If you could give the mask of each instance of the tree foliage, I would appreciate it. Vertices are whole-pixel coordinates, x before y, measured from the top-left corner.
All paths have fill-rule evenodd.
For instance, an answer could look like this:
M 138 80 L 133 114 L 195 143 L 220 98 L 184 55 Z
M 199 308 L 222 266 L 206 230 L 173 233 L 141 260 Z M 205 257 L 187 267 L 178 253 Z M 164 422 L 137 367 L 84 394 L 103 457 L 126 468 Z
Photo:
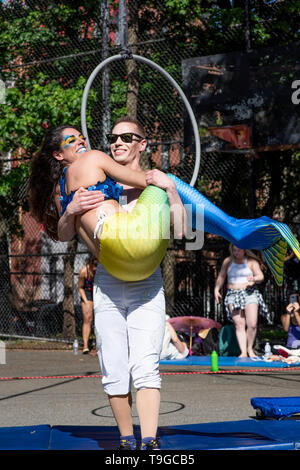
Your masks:
M 82 96 L 87 79 L 80 75 L 80 68 L 76 68 L 71 75 L 72 62 L 52 62 L 45 75 L 42 67 L 27 67 L 23 64 L 49 59 L 56 52 L 58 46 L 66 52 L 74 52 L 74 44 L 80 51 L 80 41 L 71 40 L 78 37 L 78 29 L 82 30 L 84 17 L 86 24 L 87 11 L 82 11 L 80 2 L 67 2 L 63 4 L 55 2 L 32 2 L 30 7 L 23 2 L 15 2 L 0 5 L 0 13 L 3 21 L 0 36 L 0 60 L 2 65 L 1 77 L 6 83 L 5 102 L 0 105 L 0 152 L 5 156 L 9 151 L 14 164 L 9 168 L 3 164 L 0 186 L 0 197 L 1 217 L 6 220 L 8 232 L 21 234 L 16 208 L 21 206 L 28 210 L 25 194 L 29 160 L 38 149 L 48 128 L 65 122 L 80 126 L 80 112 Z M 87 125 L 91 125 L 90 107 L 95 100 L 95 92 L 89 94 Z M 21 165 L 17 164 L 20 159 Z
M 85 82 L 92 69 L 89 56 L 83 54 L 79 58 L 74 54 L 101 48 L 103 21 L 100 12 L 101 2 L 94 0 L 83 2 L 79 0 L 46 1 L 30 0 L 15 0 L 0 3 L 0 17 L 1 21 L 0 46 L 1 79 L 7 83 L 5 104 L 0 105 L 0 152 L 12 152 L 12 158 L 30 158 L 37 150 L 48 127 L 63 122 L 80 123 L 80 105 Z M 181 78 L 181 59 L 186 58 L 235 51 L 246 51 L 246 13 L 244 0 L 168 0 L 164 2 L 151 0 L 129 0 L 127 4 L 129 25 L 134 31 L 139 42 L 163 39 L 162 47 L 149 49 L 148 57 L 162 65 L 179 83 Z M 283 206 L 288 209 L 284 215 L 293 218 L 297 213 L 299 202 L 299 153 L 289 150 L 260 154 L 256 163 L 256 186 L 259 203 L 257 209 L 271 216 Z M 300 0 L 273 1 L 254 0 L 249 3 L 250 47 L 255 48 L 299 41 L 300 20 L 299 16 Z M 166 80 L 159 78 L 161 96 L 155 96 L 154 83 L 159 77 L 151 70 L 146 74 L 141 68 L 139 93 L 144 103 L 142 119 L 161 123 L 158 131 L 165 135 L 169 130 L 164 124 L 166 115 L 172 116 L 172 123 L 180 127 L 180 120 L 176 103 L 169 99 L 164 91 Z M 22 174 L 25 183 L 27 175 L 27 164 L 17 169 L 12 165 L 11 171 L 6 168 L 0 183 L 1 206 L 7 214 L 12 214 L 17 201 L 14 196 L 22 186 L 20 179 Z M 126 112 L 126 82 L 112 75 L 111 93 L 112 115 L 113 119 Z M 110 0 L 110 32 L 116 33 L 118 16 L 118 1 Z M 88 124 L 93 126 L 92 104 L 96 102 L 96 94 L 91 91 Z M 214 188 L 215 199 L 222 205 L 222 193 L 217 191 L 218 183 Z M 115 36 L 110 34 L 110 47 L 116 47 Z M 247 197 L 244 193 L 244 205 L 248 204 Z M 277 176 L 278 172 L 281 176 L 280 184 Z M 240 178 L 247 179 L 246 173 Z

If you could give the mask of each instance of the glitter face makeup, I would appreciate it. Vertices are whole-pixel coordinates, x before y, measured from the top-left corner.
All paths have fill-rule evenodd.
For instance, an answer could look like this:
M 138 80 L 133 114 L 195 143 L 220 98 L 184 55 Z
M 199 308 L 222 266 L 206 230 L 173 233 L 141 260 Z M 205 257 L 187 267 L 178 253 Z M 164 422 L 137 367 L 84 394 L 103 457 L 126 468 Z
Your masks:
M 77 138 L 79 138 L 85 141 L 87 139 L 81 134 L 77 137 L 74 135 L 68 135 L 64 136 L 62 142 L 61 141 L 61 146 L 63 149 L 67 149 L 68 148 L 76 142 Z M 83 146 L 82 148 L 84 148 Z
M 77 136 L 73 134 L 68 134 L 64 136 L 63 135 L 63 140 L 61 142 L 61 146 L 63 150 L 66 150 L 70 148 L 70 147 L 74 147 L 75 143 L 79 140 L 78 139 L 85 142 L 86 140 L 86 138 L 81 134 L 80 134 Z M 87 150 L 86 146 L 82 144 L 76 149 L 76 153 L 80 153 L 87 152 Z

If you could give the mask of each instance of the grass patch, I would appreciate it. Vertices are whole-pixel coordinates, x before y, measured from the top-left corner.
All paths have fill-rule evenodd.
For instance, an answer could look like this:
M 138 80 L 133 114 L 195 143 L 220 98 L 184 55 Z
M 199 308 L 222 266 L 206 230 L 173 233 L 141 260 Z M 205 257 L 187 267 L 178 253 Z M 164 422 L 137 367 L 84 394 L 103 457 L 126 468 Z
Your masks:
M 273 342 L 275 340 L 281 341 L 281 342 L 286 340 L 287 338 L 287 332 L 282 329 L 284 328 L 280 327 L 273 327 L 269 328 L 265 328 L 261 329 L 258 333 L 260 340 L 264 341 L 268 341 L 268 340 Z
M 72 343 L 68 343 L 60 341 L 34 340 L 36 339 L 29 340 L 25 339 L 17 339 L 13 340 L 1 339 L 4 341 L 6 350 L 12 349 L 35 350 L 72 350 Z

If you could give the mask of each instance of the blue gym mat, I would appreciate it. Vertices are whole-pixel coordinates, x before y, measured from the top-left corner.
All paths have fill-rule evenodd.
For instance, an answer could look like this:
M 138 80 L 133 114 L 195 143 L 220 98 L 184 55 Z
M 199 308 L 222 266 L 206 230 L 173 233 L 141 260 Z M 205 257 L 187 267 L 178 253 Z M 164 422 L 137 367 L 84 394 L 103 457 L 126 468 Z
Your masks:
M 38 426 L 14 427 L 6 427 L 0 428 L 0 450 L 47 450 L 49 447 L 49 443 L 51 431 L 51 426 L 47 425 L 36 425 Z
M 245 420 L 225 422 L 196 424 L 159 427 L 159 433 L 161 444 L 161 450 L 300 450 L 300 422 L 295 420 Z M 43 425 L 37 426 L 6 428 L 0 429 L 0 450 L 112 450 L 117 448 L 119 444 L 119 433 L 117 427 L 97 426 L 54 426 Z M 139 440 L 137 429 L 136 428 L 135 433 Z
M 209 423 L 159 428 L 162 435 L 161 443 L 163 449 L 200 450 L 280 450 L 278 449 L 292 450 L 300 448 L 300 423 L 295 421 L 267 421 L 245 420 L 243 421 L 231 422 Z
M 282 368 L 291 367 L 290 365 L 284 362 L 272 362 L 264 361 L 261 357 L 257 358 L 243 358 L 227 356 L 218 356 L 218 363 L 219 367 L 247 367 Z M 192 365 L 205 366 L 211 366 L 211 356 L 195 356 L 191 355 L 184 359 L 178 360 L 161 360 L 160 363 L 162 365 L 183 365 L 188 366 Z
M 251 399 L 250 401 L 253 408 L 260 411 L 264 417 L 269 417 L 273 418 L 280 419 L 294 415 L 300 413 L 300 397 L 298 396 L 296 397 L 256 397 Z

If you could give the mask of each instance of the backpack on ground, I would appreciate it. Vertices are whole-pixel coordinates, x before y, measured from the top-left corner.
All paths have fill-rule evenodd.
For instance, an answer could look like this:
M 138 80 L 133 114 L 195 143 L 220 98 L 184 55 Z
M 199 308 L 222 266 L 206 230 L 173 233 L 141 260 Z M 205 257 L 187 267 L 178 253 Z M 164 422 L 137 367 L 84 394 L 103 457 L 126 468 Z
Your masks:
M 219 355 L 222 356 L 239 356 L 240 354 L 240 349 L 237 340 L 234 325 L 228 324 L 229 325 L 224 325 L 221 329 L 219 335 Z
M 209 355 L 214 351 L 216 351 L 219 355 L 219 333 L 218 328 L 215 327 L 211 328 L 206 336 L 202 341 L 202 351 L 203 355 Z

